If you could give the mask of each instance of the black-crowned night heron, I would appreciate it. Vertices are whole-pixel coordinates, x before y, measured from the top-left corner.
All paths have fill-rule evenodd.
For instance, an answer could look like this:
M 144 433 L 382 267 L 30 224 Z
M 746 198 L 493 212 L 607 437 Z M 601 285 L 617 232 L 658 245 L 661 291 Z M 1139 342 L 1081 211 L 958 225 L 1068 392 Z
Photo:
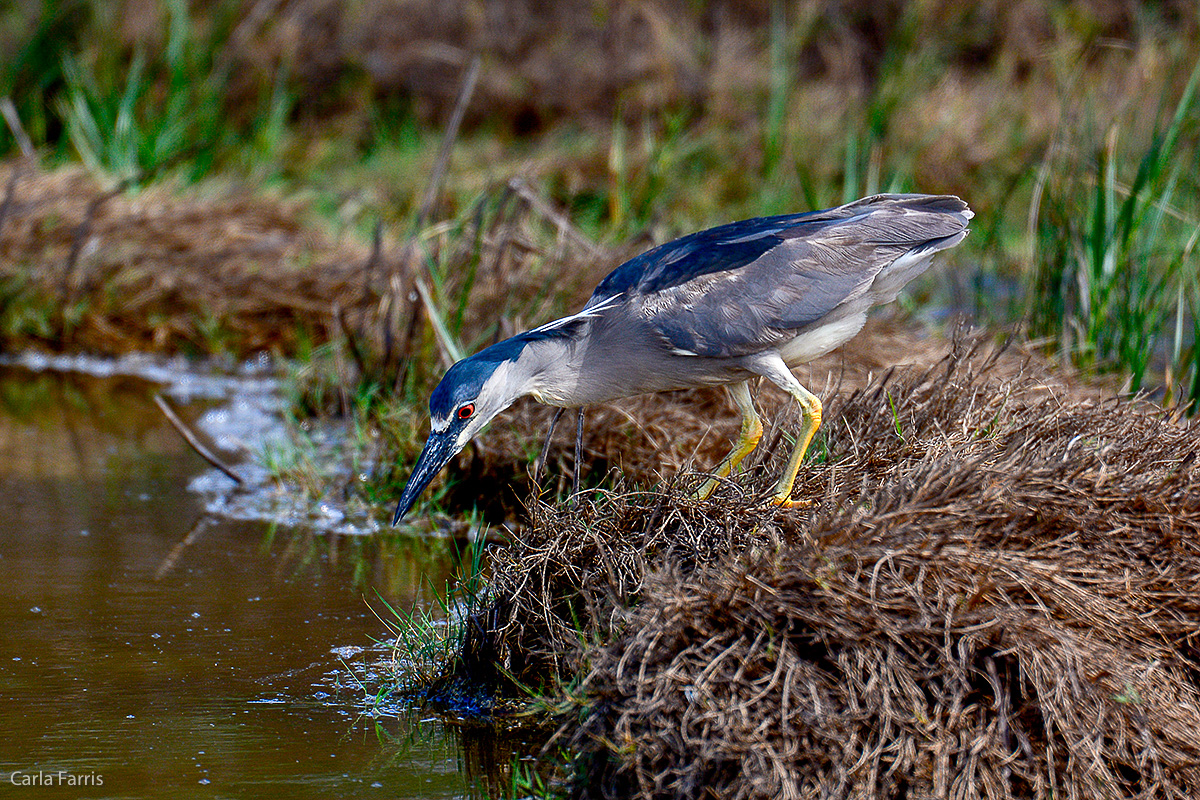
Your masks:
M 704 498 L 755 448 L 763 431 L 748 382 L 764 376 L 786 391 L 802 408 L 804 424 L 772 499 L 787 506 L 802 459 L 821 421 L 822 403 L 794 377 L 790 369 L 827 353 L 860 332 L 870 307 L 892 301 L 908 282 L 926 269 L 934 253 L 957 245 L 967 234 L 972 212 L 958 197 L 890 194 L 869 197 L 833 209 L 734 222 L 679 238 L 639 255 L 608 274 L 580 312 L 506 339 L 452 365 L 430 397 L 431 431 L 398 504 L 393 525 L 405 515 L 430 481 L 488 422 L 523 395 L 560 408 L 575 408 L 637 394 L 724 384 L 742 414 L 741 434 L 735 447 L 697 494 Z

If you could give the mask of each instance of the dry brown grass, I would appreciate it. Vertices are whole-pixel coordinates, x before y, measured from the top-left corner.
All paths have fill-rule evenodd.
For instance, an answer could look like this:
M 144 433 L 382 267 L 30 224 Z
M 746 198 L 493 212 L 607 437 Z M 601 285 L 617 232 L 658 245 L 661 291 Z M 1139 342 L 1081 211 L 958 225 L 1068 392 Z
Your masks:
M 19 347 L 34 344 L 115 354 L 135 350 L 211 352 L 223 343 L 239 354 L 267 350 L 293 352 L 297 337 L 307 331 L 319 340 L 329 336 L 331 299 L 363 296 L 362 271 L 369 251 L 353 241 L 335 242 L 303 223 L 302 205 L 230 191 L 215 197 L 176 194 L 167 186 L 157 186 L 135 193 L 109 195 L 83 168 L 71 167 L 48 172 L 28 171 L 14 184 L 12 205 L 0 234 L 0 278 L 21 282 L 31 303 L 50 309 L 79 305 L 74 319 L 52 321 L 40 339 L 33 330 L 4 331 Z M 0 165 L 0 185 L 7 185 L 14 164 Z
M 7 317 L 0 335 L 0 348 L 37 346 L 112 354 L 141 351 L 295 355 L 303 341 L 318 344 L 346 338 L 336 313 L 343 310 L 359 349 L 372 357 L 384 350 L 384 339 L 405 340 L 386 365 L 395 374 L 400 357 L 417 353 L 422 364 L 436 360 L 424 307 L 412 301 L 414 277 L 433 282 L 424 264 L 436 263 L 444 276 L 440 314 L 453 312 L 463 292 L 470 291 L 459 333 L 469 346 L 499 322 L 506 335 L 526 326 L 525 314 L 541 319 L 604 271 L 600 250 L 566 236 L 561 226 L 569 224 L 531 202 L 532 190 L 500 187 L 479 202 L 500 199 L 501 213 L 477 216 L 462 232 L 451 223 L 430 225 L 412 242 L 383 237 L 378 252 L 354 234 L 334 235 L 328 225 L 319 224 L 303 200 L 287 201 L 233 187 L 181 190 L 165 183 L 135 191 L 104 187 L 80 167 L 67 167 L 48 172 L 28 169 L 18 175 L 0 232 L 0 313 L 6 303 L 25 303 L 36 322 Z M 17 162 L 0 164 L 0 187 L 7 187 Z M 464 286 L 474 264 L 480 273 L 474 285 Z M 571 274 L 546 290 L 552 275 Z
M 959 345 L 938 364 L 880 377 L 828 404 L 825 462 L 807 465 L 796 495 L 814 500 L 812 508 L 783 510 L 763 502 L 780 457 L 701 503 L 682 492 L 697 479 L 688 474 L 663 491 L 590 493 L 578 505 L 535 506 L 533 525 L 496 557 L 493 604 L 481 618 L 468 654 L 495 663 L 526 684 L 547 685 L 580 671 L 587 713 L 569 712 L 562 734 L 581 754 L 573 791 L 582 797 L 1195 797 L 1200 788 L 1200 472 L 1195 463 L 1197 428 L 1155 408 L 1072 392 L 1029 361 Z

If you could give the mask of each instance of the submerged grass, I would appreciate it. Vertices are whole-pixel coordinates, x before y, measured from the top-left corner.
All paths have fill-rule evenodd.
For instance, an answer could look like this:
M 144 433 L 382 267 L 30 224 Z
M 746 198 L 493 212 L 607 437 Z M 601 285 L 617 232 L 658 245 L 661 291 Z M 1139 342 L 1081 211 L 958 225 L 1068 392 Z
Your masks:
M 429 587 L 434 603 L 417 603 L 409 610 L 397 609 L 381 597 L 377 598 L 386 611 L 386 615 L 375 614 L 388 631 L 391 654 L 389 669 L 391 676 L 380 688 L 380 698 L 397 696 L 411 702 L 431 703 L 464 715 L 480 715 L 495 705 L 496 685 L 463 678 L 464 670 L 461 659 L 484 607 L 490 603 L 490 592 L 484 556 L 486 532 L 478 528 L 476 520 L 470 527 L 478 533 L 475 539 L 467 542 L 466 558 L 459 558 L 459 573 L 439 591 Z

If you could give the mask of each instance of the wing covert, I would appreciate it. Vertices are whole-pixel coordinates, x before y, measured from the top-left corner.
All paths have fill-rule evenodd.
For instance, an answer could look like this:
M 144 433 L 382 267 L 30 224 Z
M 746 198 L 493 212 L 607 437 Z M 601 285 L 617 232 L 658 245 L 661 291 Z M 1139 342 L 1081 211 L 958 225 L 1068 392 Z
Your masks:
M 623 293 L 630 309 L 677 352 L 716 357 L 744 356 L 781 343 L 842 305 L 862 298 L 868 307 L 872 298 L 866 296 L 879 276 L 895 290 L 921 271 L 931 254 L 960 240 L 972 215 L 966 204 L 954 196 L 876 195 L 830 210 L 761 218 L 732 223 L 676 239 L 631 259 L 608 275 L 595 290 L 585 309 Z
M 711 273 L 637 299 L 637 312 L 673 350 L 709 357 L 734 357 L 753 353 L 786 341 L 795 331 L 819 320 L 842 303 L 864 293 L 885 261 L 871 265 L 800 240 L 788 240 L 734 272 Z

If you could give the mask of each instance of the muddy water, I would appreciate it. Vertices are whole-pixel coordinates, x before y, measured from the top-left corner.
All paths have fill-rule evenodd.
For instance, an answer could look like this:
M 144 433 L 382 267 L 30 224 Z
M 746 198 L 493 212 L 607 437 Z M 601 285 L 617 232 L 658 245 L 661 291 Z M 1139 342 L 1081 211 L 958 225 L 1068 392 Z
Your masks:
M 32 371 L 0 366 L 0 784 L 12 794 L 63 797 L 475 797 L 499 779 L 490 766 L 509 764 L 513 751 L 485 730 L 468 729 L 421 711 L 372 713 L 371 664 L 380 657 L 371 642 L 385 633 L 373 610 L 382 611 L 379 595 L 398 608 L 429 601 L 429 586 L 442 586 L 457 564 L 452 545 L 307 531 L 259 521 L 204 520 L 204 500 L 187 486 L 208 467 L 181 441 L 152 403 L 151 392 L 162 387 L 138 377 Z M 183 409 L 192 417 L 230 401 L 212 397 Z

